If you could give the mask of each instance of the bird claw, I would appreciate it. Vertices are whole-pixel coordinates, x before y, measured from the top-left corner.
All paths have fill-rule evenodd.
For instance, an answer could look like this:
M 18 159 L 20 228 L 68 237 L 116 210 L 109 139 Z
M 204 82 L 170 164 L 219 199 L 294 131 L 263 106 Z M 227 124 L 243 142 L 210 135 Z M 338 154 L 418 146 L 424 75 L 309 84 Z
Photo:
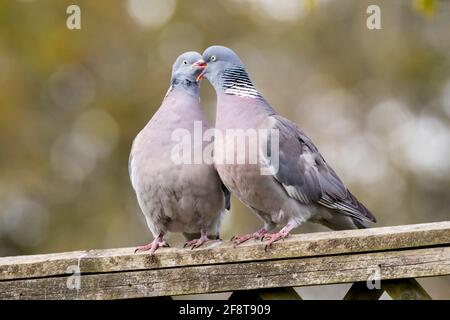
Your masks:
M 248 234 L 249 235 L 243 235 L 241 236 L 237 235 L 232 237 L 231 241 L 234 242 L 234 247 L 235 247 L 240 244 L 252 238 L 252 235 Z
M 273 243 L 280 240 L 284 240 L 285 238 L 289 236 L 289 232 L 284 232 L 282 229 L 280 232 L 269 234 L 271 233 L 268 233 L 263 236 L 263 240 L 268 240 L 266 245 L 265 246 L 264 250 L 267 252 L 270 247 L 271 247 Z
M 154 253 L 158 248 L 163 247 L 170 247 L 170 246 L 166 241 L 159 239 L 155 239 L 154 241 L 148 244 L 139 247 L 134 250 L 134 254 L 141 252 L 149 251 L 149 255 L 154 257 Z
M 204 244 L 205 243 L 210 241 L 214 241 L 206 237 L 203 236 L 198 239 L 196 239 L 186 242 L 183 247 L 186 248 L 186 247 L 190 247 L 191 250 L 198 248 Z
M 242 236 L 236 235 L 232 237 L 231 241 L 234 242 L 234 247 L 238 246 L 239 245 L 244 242 L 249 241 L 247 240 L 253 239 L 257 240 L 262 239 L 267 232 L 265 229 L 261 229 L 255 232 L 256 233 L 243 235 Z

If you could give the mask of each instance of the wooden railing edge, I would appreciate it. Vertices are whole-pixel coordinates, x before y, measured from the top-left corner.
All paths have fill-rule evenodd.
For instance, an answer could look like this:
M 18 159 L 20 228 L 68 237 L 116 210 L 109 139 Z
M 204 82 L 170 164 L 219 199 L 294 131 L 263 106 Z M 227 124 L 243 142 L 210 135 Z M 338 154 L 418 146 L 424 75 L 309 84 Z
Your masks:
M 266 298 L 275 296 L 297 298 L 289 287 L 355 282 L 345 298 L 352 299 L 356 296 L 375 298 L 385 291 L 394 298 L 430 298 L 425 291 L 413 278 L 450 275 L 450 222 L 436 223 L 297 235 L 276 244 L 268 252 L 264 252 L 264 245 L 256 242 L 235 248 L 228 242 L 213 244 L 209 247 L 198 250 L 177 249 L 173 248 L 158 252 L 156 261 L 150 260 L 145 253 L 134 255 L 131 248 L 55 254 L 46 255 L 0 258 L 0 299 L 112 299 L 167 296 L 230 291 L 237 291 L 231 298 L 248 297 Z M 373 277 L 382 281 L 383 287 L 377 291 L 365 292 L 364 284 Z M 245 293 L 239 294 L 243 289 Z
M 97 273 L 155 269 L 187 266 L 220 264 L 232 261 L 244 262 L 321 256 L 352 253 L 369 252 L 426 247 L 446 244 L 450 244 L 450 221 L 430 223 L 385 227 L 357 230 L 334 231 L 292 235 L 285 240 L 275 243 L 269 252 L 264 250 L 264 244 L 259 241 L 250 241 L 236 248 L 228 241 L 210 243 L 204 247 L 194 250 L 179 248 L 165 248 L 158 250 L 155 259 L 149 259 L 146 253 L 134 254 L 134 248 L 126 248 L 99 250 L 93 250 L 11 257 L 0 257 L 0 281 L 17 278 L 30 278 L 68 275 L 67 266 L 78 265 L 84 274 Z

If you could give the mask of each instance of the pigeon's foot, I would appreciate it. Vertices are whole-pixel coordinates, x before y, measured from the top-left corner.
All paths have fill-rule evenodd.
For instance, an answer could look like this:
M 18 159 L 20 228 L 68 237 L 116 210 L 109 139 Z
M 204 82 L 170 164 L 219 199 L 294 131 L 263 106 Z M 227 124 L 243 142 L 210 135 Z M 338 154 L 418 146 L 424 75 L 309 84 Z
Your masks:
M 279 232 L 275 233 L 267 233 L 264 235 L 262 240 L 268 240 L 265 247 L 265 251 L 266 251 L 271 247 L 273 243 L 281 239 L 283 239 L 289 236 L 290 231 L 293 229 L 288 223 L 286 226 L 282 228 Z
M 218 241 L 209 239 L 206 232 L 202 231 L 201 230 L 201 235 L 199 239 L 195 239 L 187 242 L 185 243 L 184 247 L 190 247 L 192 250 L 201 246 L 205 243 L 211 241 Z
M 149 255 L 153 257 L 154 253 L 158 248 L 163 247 L 169 247 L 168 243 L 164 240 L 162 235 L 161 235 L 156 238 L 150 243 L 146 245 L 142 246 L 139 247 L 135 249 L 134 253 L 149 251 Z
M 251 239 L 262 239 L 267 232 L 267 230 L 263 228 L 252 234 L 241 235 L 237 235 L 232 237 L 231 241 L 233 241 L 235 246 L 239 246 L 238 245 Z

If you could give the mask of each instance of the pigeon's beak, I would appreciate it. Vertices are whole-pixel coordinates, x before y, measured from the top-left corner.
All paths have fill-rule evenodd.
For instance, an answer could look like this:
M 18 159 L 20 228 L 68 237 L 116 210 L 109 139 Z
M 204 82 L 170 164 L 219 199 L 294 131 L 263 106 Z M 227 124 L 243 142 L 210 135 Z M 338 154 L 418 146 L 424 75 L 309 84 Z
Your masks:
M 197 82 L 201 81 L 206 71 L 207 64 L 204 60 L 200 59 L 192 65 L 193 69 L 195 67 L 199 67 L 202 71 L 198 76 L 196 80 Z

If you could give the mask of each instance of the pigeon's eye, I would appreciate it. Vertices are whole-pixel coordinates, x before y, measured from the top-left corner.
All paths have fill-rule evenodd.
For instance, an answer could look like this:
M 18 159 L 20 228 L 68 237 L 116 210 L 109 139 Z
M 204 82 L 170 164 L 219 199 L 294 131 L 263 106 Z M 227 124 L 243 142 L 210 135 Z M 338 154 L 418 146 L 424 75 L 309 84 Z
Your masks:
M 211 55 L 210 61 L 214 62 L 215 61 L 217 60 L 216 56 L 214 54 L 212 57 Z
M 183 63 L 184 65 L 188 65 L 188 61 L 186 60 L 184 60 Z

